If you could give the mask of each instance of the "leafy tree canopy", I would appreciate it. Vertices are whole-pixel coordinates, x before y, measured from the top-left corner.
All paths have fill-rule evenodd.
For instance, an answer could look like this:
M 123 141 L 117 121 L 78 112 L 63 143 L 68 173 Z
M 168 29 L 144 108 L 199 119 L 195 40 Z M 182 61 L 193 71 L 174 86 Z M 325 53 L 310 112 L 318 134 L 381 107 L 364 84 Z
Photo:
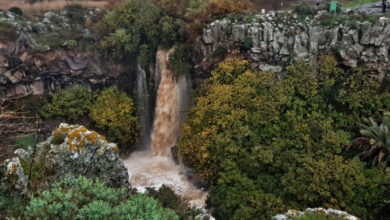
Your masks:
M 113 88 L 109 88 L 104 90 L 103 90 L 92 107 L 89 116 L 95 123 L 98 128 L 106 130 L 108 136 L 111 141 L 121 144 L 130 145 L 138 142 L 139 136 L 139 126 L 138 118 L 135 113 L 134 103 L 132 99 L 125 94 L 125 93 Z
M 388 101 L 390 94 L 371 80 L 361 81 L 368 78 L 357 70 L 347 72 L 339 68 L 335 59 L 328 56 L 323 56 L 319 65 L 301 62 L 287 68 L 281 81 L 276 80 L 275 73 L 252 72 L 247 61 L 235 58 L 229 59 L 222 63 L 212 72 L 212 76 L 203 89 L 203 95 L 197 98 L 182 129 L 180 143 L 180 153 L 185 164 L 193 168 L 211 188 L 208 204 L 215 208 L 217 218 L 229 216 L 233 219 L 252 219 L 256 216 L 266 219 L 285 208 L 299 209 L 318 206 L 342 209 L 365 216 L 369 213 L 364 204 L 356 206 L 354 200 L 361 190 L 367 190 L 367 178 L 364 173 L 364 164 L 358 158 L 350 159 L 345 157 L 345 149 L 355 133 L 350 128 L 356 126 L 356 120 L 367 114 L 377 114 L 383 109 L 389 108 Z M 366 90 L 364 96 L 376 94 L 374 99 L 354 99 L 352 92 Z

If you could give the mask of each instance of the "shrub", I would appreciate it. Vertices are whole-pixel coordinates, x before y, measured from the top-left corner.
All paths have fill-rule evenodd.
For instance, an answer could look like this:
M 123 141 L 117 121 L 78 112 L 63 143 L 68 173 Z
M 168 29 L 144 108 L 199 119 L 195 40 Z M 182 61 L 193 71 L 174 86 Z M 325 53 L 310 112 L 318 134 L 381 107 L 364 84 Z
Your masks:
M 95 98 L 93 93 L 92 93 L 86 88 L 80 88 L 76 87 L 78 88 L 73 88 L 65 90 L 60 90 L 51 96 L 49 100 L 43 107 L 41 111 L 41 115 L 46 118 L 52 118 L 57 117 L 72 121 L 74 121 L 87 114 L 88 114 Z
M 9 23 L 5 21 L 0 21 L 0 40 L 5 41 L 11 41 L 16 39 L 18 35 L 18 31 L 16 27 Z
M 294 9 L 297 14 L 301 16 L 309 16 L 313 14 L 312 8 L 309 5 L 305 4 L 300 4 L 296 6 L 295 9 Z
M 12 7 L 8 10 L 11 12 L 18 15 L 23 16 L 23 12 L 22 9 L 21 9 L 18 7 Z
M 107 132 L 110 141 L 126 145 L 130 145 L 138 142 L 140 134 L 139 133 L 140 128 L 138 118 L 135 114 L 135 110 L 133 100 L 125 94 L 125 93 L 113 88 L 109 88 L 104 90 L 103 90 L 97 98 L 96 103 L 92 106 L 91 110 L 90 117 L 95 123 L 98 128 L 103 129 Z
M 25 209 L 28 200 L 17 192 L 13 192 L 8 190 L 0 189 L 0 219 L 6 219 L 6 217 L 17 217 L 22 215 Z
M 27 219 L 82 219 L 163 219 L 171 220 L 178 219 L 177 215 L 171 210 L 162 208 L 160 204 L 155 200 L 145 195 L 132 195 L 129 200 L 124 189 L 117 189 L 109 188 L 97 179 L 95 181 L 82 177 L 75 178 L 69 176 L 64 179 L 52 185 L 51 190 L 40 192 L 37 197 L 32 198 L 24 214 Z
M 184 21 L 178 18 L 168 16 L 159 8 L 150 1 L 134 0 L 126 0 L 105 16 L 103 23 L 106 23 L 110 32 L 101 42 L 106 54 L 111 55 L 118 59 L 122 59 L 127 57 L 141 54 L 143 62 L 153 60 L 154 54 L 159 46 L 165 48 L 169 48 L 175 43 L 184 41 L 185 35 L 185 28 Z M 146 54 L 152 55 L 148 59 L 144 59 Z M 146 52 L 144 44 L 147 45 L 148 49 Z
M 177 74 L 181 74 L 185 75 L 190 74 L 192 70 L 192 66 L 191 57 L 192 51 L 190 47 L 188 46 L 181 45 L 177 47 L 176 48 L 173 53 L 169 56 L 168 64 L 168 68 Z
M 182 198 L 175 194 L 175 192 L 168 187 L 164 185 L 159 189 L 157 190 L 151 189 L 153 188 L 148 189 L 148 195 L 159 201 L 164 208 L 168 208 L 173 210 L 179 215 L 180 219 L 186 220 L 188 219 L 192 219 L 197 215 L 202 213 L 201 211 L 194 208 L 190 208 L 188 203 Z
M 179 142 L 180 156 L 185 164 L 193 168 L 211 188 L 208 201 L 209 206 L 216 210 L 216 218 L 222 218 L 227 216 L 231 219 L 267 219 L 285 207 L 300 209 L 311 207 L 329 207 L 339 209 L 352 209 L 351 213 L 363 213 L 371 219 L 381 215 L 386 206 L 381 195 L 375 194 L 370 198 L 379 208 L 372 212 L 367 211 L 374 204 L 364 203 L 365 199 L 360 197 L 361 190 L 368 188 L 366 184 L 381 176 L 368 175 L 364 163 L 357 158 L 349 159 L 344 157 L 345 151 L 355 133 L 356 121 L 352 111 L 358 116 L 377 114 L 378 110 L 387 106 L 385 97 L 389 95 L 389 91 L 381 90 L 379 86 L 360 79 L 359 75 L 350 76 L 357 71 L 348 71 L 341 69 L 335 59 L 325 55 L 317 68 L 308 62 L 299 62 L 288 67 L 284 74 L 283 80 L 277 81 L 274 73 L 254 72 L 250 69 L 249 62 L 236 58 L 220 63 L 202 90 L 202 95 L 195 99 L 195 105 L 190 111 L 188 119 L 183 125 Z M 368 100 L 362 100 L 353 95 L 351 91 L 356 91 Z M 368 88 L 362 91 L 357 88 Z

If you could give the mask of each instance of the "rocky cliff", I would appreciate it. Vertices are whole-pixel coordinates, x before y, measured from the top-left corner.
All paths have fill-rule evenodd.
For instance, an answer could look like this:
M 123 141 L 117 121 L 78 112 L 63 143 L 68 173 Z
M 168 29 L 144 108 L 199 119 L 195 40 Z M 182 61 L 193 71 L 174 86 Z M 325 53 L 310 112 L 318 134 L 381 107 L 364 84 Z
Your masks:
M 282 12 L 256 15 L 247 22 L 227 18 L 214 21 L 207 26 L 198 42 L 198 47 L 205 58 L 210 56 L 221 48 L 230 50 L 240 48 L 245 50 L 244 55 L 262 70 L 280 72 L 285 65 L 297 60 L 311 60 L 316 59 L 317 55 L 323 53 L 332 53 L 339 57 L 347 67 L 361 67 L 366 70 L 378 73 L 378 76 L 381 80 L 390 69 L 389 59 L 390 35 L 390 19 L 386 17 L 375 18 L 368 21 L 361 19 L 346 18 L 342 21 L 329 17 L 326 11 L 320 11 L 313 17 L 303 17 L 291 12 Z
M 121 65 L 101 56 L 99 53 L 88 50 L 85 48 L 92 45 L 93 37 L 85 24 L 92 21 L 95 17 L 98 9 L 69 8 L 65 10 L 56 12 L 48 12 L 39 18 L 28 18 L 6 11 L 0 11 L 0 97 L 20 96 L 30 94 L 37 95 L 48 94 L 59 88 L 64 88 L 74 86 L 81 85 L 93 88 L 100 88 L 120 84 L 122 75 L 127 73 L 133 65 Z

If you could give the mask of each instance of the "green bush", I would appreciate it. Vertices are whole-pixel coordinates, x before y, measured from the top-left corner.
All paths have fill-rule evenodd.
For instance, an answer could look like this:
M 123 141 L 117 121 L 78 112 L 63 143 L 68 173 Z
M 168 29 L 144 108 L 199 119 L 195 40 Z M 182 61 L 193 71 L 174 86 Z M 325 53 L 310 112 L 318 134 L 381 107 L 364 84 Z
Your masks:
M 154 55 L 158 47 L 169 48 L 174 44 L 183 41 L 185 37 L 185 24 L 183 20 L 169 16 L 163 11 L 149 0 L 126 0 L 105 15 L 104 22 L 108 28 L 105 29 L 109 31 L 101 42 L 105 53 L 119 59 L 122 59 L 131 56 L 142 56 L 141 59 L 144 67 L 146 63 L 154 61 Z M 146 51 L 145 45 L 147 45 L 147 49 Z
M 188 46 L 181 45 L 176 47 L 174 51 L 169 57 L 168 64 L 168 68 L 177 74 L 184 75 L 190 74 L 192 70 L 192 64 L 191 59 L 192 49 Z
M 6 217 L 17 217 L 22 215 L 25 209 L 28 199 L 24 197 L 19 194 L 21 193 L 9 191 L 2 189 L 0 189 L 0 219 L 6 219 Z
M 95 123 L 98 128 L 105 130 L 110 141 L 125 145 L 130 145 L 138 142 L 140 134 L 140 126 L 138 121 L 138 117 L 134 114 L 136 113 L 133 100 L 125 94 L 125 93 L 113 88 L 109 88 L 104 90 L 103 90 L 97 98 L 96 103 L 92 107 L 89 116 Z
M 23 16 L 23 12 L 22 9 L 21 9 L 18 7 L 12 7 L 8 10 L 11 12 L 18 15 Z
M 312 9 L 309 5 L 305 4 L 300 4 L 296 6 L 295 9 L 294 9 L 297 14 L 301 16 L 308 16 L 313 15 L 313 13 Z
M 379 217 L 386 207 L 382 195 L 372 194 L 371 199 L 372 203 L 365 202 L 369 194 L 362 197 L 361 192 L 368 189 L 368 184 L 382 174 L 368 175 L 365 164 L 356 157 L 348 158 L 344 156 L 348 145 L 356 133 L 359 118 L 379 114 L 390 107 L 387 103 L 390 92 L 382 89 L 380 84 L 371 82 L 370 78 L 366 76 L 362 77 L 359 71 L 347 71 L 340 68 L 334 57 L 322 56 L 319 65 L 306 62 L 299 62 L 288 67 L 284 74 L 283 80 L 277 81 L 274 73 L 252 72 L 248 61 L 237 59 L 228 59 L 217 67 L 203 89 L 202 95 L 195 100 L 196 105 L 191 109 L 187 120 L 183 125 L 179 142 L 180 155 L 186 165 L 192 167 L 211 188 L 207 204 L 214 209 L 216 218 L 241 219 L 267 219 L 285 208 L 304 209 L 308 207 L 327 207 L 345 210 L 373 219 Z M 370 209 L 374 204 L 379 208 Z
M 145 195 L 133 195 L 129 199 L 124 189 L 117 189 L 109 188 L 97 179 L 95 181 L 82 177 L 75 178 L 67 176 L 63 180 L 52 185 L 51 190 L 40 192 L 37 196 L 32 198 L 24 214 L 27 219 L 149 219 L 174 220 L 179 218 L 172 210 L 162 208 L 160 204 L 155 200 Z
M 179 216 L 182 220 L 192 219 L 197 215 L 202 213 L 203 212 L 194 208 L 190 208 L 188 203 L 182 198 L 175 194 L 175 192 L 168 187 L 164 185 L 160 188 L 161 189 L 155 190 L 151 188 L 148 189 L 148 195 L 159 201 L 164 208 L 168 208 L 174 210 Z
M 73 121 L 77 120 L 79 118 L 88 114 L 95 98 L 94 94 L 90 92 L 87 88 L 72 88 L 65 90 L 60 90 L 51 96 L 49 100 L 43 107 L 41 111 L 41 115 L 45 118 L 52 118 L 57 117 L 68 120 Z

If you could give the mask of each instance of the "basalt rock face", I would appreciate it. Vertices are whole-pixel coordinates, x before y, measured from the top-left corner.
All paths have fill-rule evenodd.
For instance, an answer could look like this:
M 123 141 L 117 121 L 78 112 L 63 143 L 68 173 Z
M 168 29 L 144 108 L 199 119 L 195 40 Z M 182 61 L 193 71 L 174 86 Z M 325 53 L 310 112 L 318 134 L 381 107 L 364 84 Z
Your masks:
M 84 26 L 85 20 L 93 20 L 97 9 L 80 9 L 77 14 L 73 11 L 66 10 L 57 12 L 48 12 L 39 20 L 30 19 L 5 11 L 0 11 L 0 35 L 1 33 L 2 24 L 7 24 L 6 28 L 10 27 L 15 33 L 8 36 L 0 36 L 0 89 L 0 97 L 21 96 L 29 94 L 38 95 L 49 94 L 59 88 L 64 88 L 76 86 L 85 86 L 95 89 L 119 84 L 123 78 L 122 76 L 131 70 L 131 65 L 121 65 L 103 57 L 99 53 L 89 52 L 76 46 L 81 44 L 88 45 L 88 41 L 91 37 L 89 30 Z M 79 42 L 73 39 L 73 33 L 78 33 L 74 38 L 84 42 Z
M 321 19 L 328 16 L 326 11 L 320 11 L 313 17 L 302 18 L 291 12 L 282 12 L 257 15 L 249 22 L 240 22 L 227 19 L 217 20 L 211 23 L 205 28 L 201 37 L 198 41 L 198 47 L 205 58 L 211 56 L 220 48 L 231 50 L 239 48 L 245 48 L 244 56 L 257 66 L 260 70 L 280 72 L 285 66 L 296 60 L 313 60 L 317 58 L 319 54 L 330 53 L 334 54 L 342 59 L 343 64 L 349 67 L 361 67 L 367 70 L 378 73 L 378 76 L 381 80 L 390 69 L 389 58 L 390 36 L 390 18 L 380 17 L 375 23 L 365 22 L 346 22 L 335 25 L 329 25 L 321 24 Z

